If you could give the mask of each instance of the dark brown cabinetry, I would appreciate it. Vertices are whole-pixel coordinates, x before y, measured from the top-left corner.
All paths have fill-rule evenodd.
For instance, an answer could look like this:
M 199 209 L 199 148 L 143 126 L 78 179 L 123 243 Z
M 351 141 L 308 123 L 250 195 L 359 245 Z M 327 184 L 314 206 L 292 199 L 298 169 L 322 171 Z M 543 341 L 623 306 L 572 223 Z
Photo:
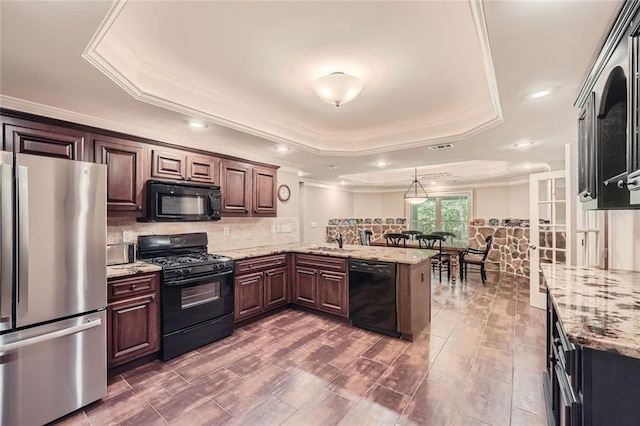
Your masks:
M 200 155 L 185 151 L 170 149 L 157 149 L 155 148 L 151 150 L 151 178 L 179 180 L 201 183 L 216 184 L 217 182 L 219 160 L 212 156 Z
M 348 318 L 348 282 L 346 270 L 346 260 L 332 257 L 298 254 L 296 258 L 296 279 L 294 285 L 294 303 Z
M 280 255 L 266 256 L 241 260 L 236 262 L 235 267 L 236 274 L 234 287 L 235 297 L 234 321 L 238 322 L 250 318 L 267 311 L 280 307 L 289 303 L 289 287 L 287 255 Z
M 276 214 L 276 177 L 274 169 L 258 167 L 253 167 L 253 213 L 264 214 Z
M 94 148 L 95 162 L 107 165 L 107 210 L 109 216 L 144 216 L 145 212 L 144 195 L 143 191 L 146 178 L 145 161 L 146 146 L 140 143 L 127 140 L 98 135 L 92 135 L 91 140 Z
M 108 280 L 107 333 L 107 360 L 109 369 L 153 353 L 158 352 L 160 344 L 159 278 L 159 274 L 153 273 Z
M 593 91 L 589 96 L 580 113 L 578 123 L 578 151 L 579 155 L 578 168 L 578 188 L 580 201 L 584 203 L 596 200 L 596 171 L 595 138 L 595 94 Z
M 2 121 L 3 141 L 4 150 L 8 151 L 73 160 L 85 160 L 85 146 L 88 136 L 86 132 L 63 127 L 7 117 L 3 117 Z
M 235 216 L 275 216 L 277 211 L 276 202 L 276 169 L 267 167 L 255 166 L 245 163 L 227 160 L 222 160 L 220 166 L 220 181 L 223 205 L 222 212 Z

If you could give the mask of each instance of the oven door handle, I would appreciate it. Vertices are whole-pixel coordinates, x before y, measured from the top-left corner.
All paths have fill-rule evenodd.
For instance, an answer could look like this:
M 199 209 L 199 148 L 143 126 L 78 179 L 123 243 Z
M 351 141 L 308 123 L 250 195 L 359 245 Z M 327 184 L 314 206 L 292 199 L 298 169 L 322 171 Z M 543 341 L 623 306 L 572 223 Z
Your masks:
M 197 277 L 181 279 L 177 281 L 171 281 L 163 283 L 166 286 L 173 286 L 177 287 L 204 281 L 209 281 L 216 278 L 225 276 L 233 274 L 233 270 L 228 270 L 230 271 L 217 272 L 213 274 L 201 275 Z

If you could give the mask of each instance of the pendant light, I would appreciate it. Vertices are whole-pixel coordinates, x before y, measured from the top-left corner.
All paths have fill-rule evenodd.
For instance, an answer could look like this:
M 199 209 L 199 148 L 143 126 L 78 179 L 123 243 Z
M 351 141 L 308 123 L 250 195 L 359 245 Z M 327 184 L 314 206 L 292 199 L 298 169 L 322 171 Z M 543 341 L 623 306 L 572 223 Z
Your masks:
M 404 195 L 404 198 L 407 203 L 418 205 L 424 202 L 429 198 L 427 193 L 417 178 L 417 166 L 414 172 L 414 179 L 413 181 Z M 418 187 L 420 190 L 419 192 Z

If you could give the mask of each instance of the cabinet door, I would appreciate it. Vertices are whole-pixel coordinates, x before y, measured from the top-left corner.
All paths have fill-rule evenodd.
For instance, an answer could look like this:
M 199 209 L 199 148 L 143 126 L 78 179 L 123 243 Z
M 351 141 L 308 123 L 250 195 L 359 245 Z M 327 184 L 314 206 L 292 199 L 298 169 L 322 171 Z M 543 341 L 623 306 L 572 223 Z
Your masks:
M 338 272 L 320 271 L 318 277 L 318 309 L 341 316 L 348 317 L 348 298 L 347 275 L 344 273 Z
M 92 136 L 95 155 L 95 162 L 107 165 L 107 209 L 109 215 L 132 216 L 144 216 L 143 192 L 145 175 L 145 165 L 144 156 L 146 147 L 142 144 L 126 140 L 100 136 Z
M 270 168 L 256 167 L 253 170 L 253 212 L 257 214 L 266 215 L 276 215 L 276 171 Z
M 185 153 L 177 150 L 163 149 L 153 149 L 152 152 L 151 173 L 151 177 L 163 179 L 184 180 L 186 179 L 187 157 Z
M 219 160 L 216 158 L 211 156 L 192 154 L 187 155 L 187 180 L 195 182 L 211 184 L 215 184 L 219 183 Z
M 3 127 L 4 149 L 8 151 L 43 156 L 74 160 L 85 160 L 84 156 L 87 133 L 63 127 L 10 118 L 3 118 Z
M 273 269 L 264 272 L 264 309 L 268 310 L 287 304 L 288 300 L 287 293 L 288 295 L 287 268 L 282 266 L 281 268 Z
M 235 307 L 234 312 L 234 321 L 238 321 L 252 317 L 263 312 L 263 273 L 259 272 L 235 277 L 234 298 Z
M 110 367 L 121 364 L 158 351 L 159 347 L 159 311 L 155 294 L 149 294 L 144 296 L 128 299 L 108 305 L 107 311 L 108 317 L 108 342 L 107 346 L 108 354 L 108 366 Z
M 578 194 L 581 202 L 591 201 L 596 199 L 596 181 L 597 177 L 596 172 L 595 129 L 595 93 L 592 92 L 580 113 L 578 123 Z
M 632 118 L 632 129 L 630 137 L 628 138 L 627 155 L 627 187 L 630 192 L 630 204 L 640 208 L 640 37 L 637 33 L 630 38 L 632 47 L 632 65 L 632 92 L 631 96 L 632 106 L 631 114 Z
M 300 305 L 317 308 L 317 270 L 303 267 L 296 267 L 296 277 L 294 287 L 294 302 Z
M 225 160 L 221 162 L 221 181 L 222 203 L 222 213 L 231 213 L 246 214 L 250 212 L 251 195 L 250 166 L 246 164 L 238 162 Z

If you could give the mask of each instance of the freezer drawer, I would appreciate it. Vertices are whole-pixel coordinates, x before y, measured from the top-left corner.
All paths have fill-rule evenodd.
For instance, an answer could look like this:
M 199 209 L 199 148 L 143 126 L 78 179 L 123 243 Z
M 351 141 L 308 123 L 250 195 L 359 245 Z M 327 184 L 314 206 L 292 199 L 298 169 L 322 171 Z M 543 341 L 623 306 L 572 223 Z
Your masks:
M 86 315 L 0 336 L 0 379 L 1 383 L 0 404 L 1 411 L 0 424 L 27 426 L 45 424 L 103 397 L 106 393 L 106 311 L 101 311 L 96 313 Z

